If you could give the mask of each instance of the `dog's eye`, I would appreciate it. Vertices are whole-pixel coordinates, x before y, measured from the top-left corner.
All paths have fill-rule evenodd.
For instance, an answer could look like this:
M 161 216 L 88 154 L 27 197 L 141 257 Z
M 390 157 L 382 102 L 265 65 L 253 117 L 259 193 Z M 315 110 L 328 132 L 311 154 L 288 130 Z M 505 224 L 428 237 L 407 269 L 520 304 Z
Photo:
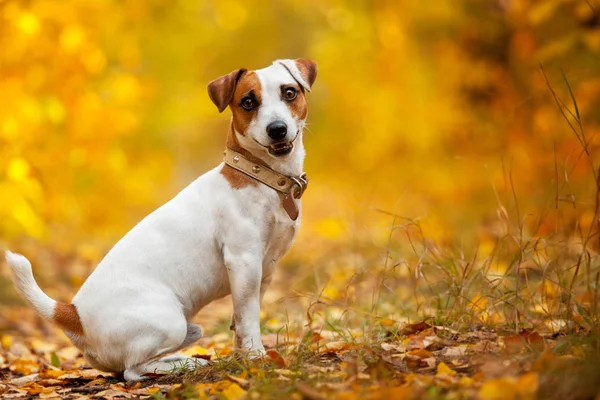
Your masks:
M 297 90 L 291 87 L 289 87 L 284 90 L 284 96 L 287 101 L 291 101 L 295 99 L 297 96 Z
M 242 99 L 241 104 L 241 105 L 244 109 L 249 111 L 255 108 L 255 104 L 254 100 L 250 97 L 246 97 Z

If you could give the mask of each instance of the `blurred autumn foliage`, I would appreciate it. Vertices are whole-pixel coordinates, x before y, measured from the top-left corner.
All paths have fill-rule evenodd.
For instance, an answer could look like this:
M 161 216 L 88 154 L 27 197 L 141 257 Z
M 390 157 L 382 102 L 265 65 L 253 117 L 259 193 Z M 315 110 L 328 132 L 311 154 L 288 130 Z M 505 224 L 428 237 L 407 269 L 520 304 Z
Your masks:
M 88 269 L 73 283 L 76 287 L 107 249 L 133 225 L 199 175 L 219 163 L 229 117 L 218 113 L 205 92 L 206 82 L 237 67 L 262 68 L 278 58 L 310 58 L 318 61 L 319 76 L 309 100 L 306 169 L 312 180 L 306 197 L 302 232 L 285 264 L 298 281 L 310 280 L 314 292 L 345 301 L 362 294 L 346 286 L 390 271 L 403 281 L 391 288 L 382 277 L 373 296 L 374 308 L 381 291 L 390 291 L 396 298 L 387 311 L 399 317 L 398 303 L 413 295 L 417 278 L 428 275 L 426 258 L 433 254 L 448 270 L 453 280 L 475 263 L 486 273 L 509 274 L 516 264 L 517 294 L 520 271 L 555 261 L 571 274 L 541 285 L 570 296 L 576 255 L 569 255 L 564 246 L 587 251 L 595 240 L 583 240 L 592 229 L 596 193 L 595 174 L 600 126 L 600 1 L 586 0 L 334 1 L 179 0 L 175 1 L 0 1 L 0 245 L 27 253 L 36 260 L 38 248 L 50 249 L 53 254 L 85 261 Z M 482 310 L 489 306 L 487 297 L 460 292 L 463 309 Z M 600 265 L 590 257 L 586 267 L 588 296 Z M 545 258 L 522 259 L 524 252 L 539 253 L 538 243 L 560 246 L 544 248 Z

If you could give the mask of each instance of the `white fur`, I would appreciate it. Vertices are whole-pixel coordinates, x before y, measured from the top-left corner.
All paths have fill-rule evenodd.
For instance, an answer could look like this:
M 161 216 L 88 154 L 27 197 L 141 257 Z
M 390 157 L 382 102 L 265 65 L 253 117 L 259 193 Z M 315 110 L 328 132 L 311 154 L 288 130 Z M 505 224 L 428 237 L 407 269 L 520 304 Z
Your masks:
M 283 209 L 280 198 L 274 190 L 262 184 L 234 190 L 220 172 L 222 164 L 197 179 L 171 200 L 142 220 L 113 247 L 82 286 L 72 301 L 77 308 L 84 331 L 84 336 L 72 335 L 74 343 L 81 348 L 86 358 L 94 367 L 108 371 L 124 371 L 126 380 L 139 380 L 144 373 L 164 369 L 177 363 L 187 363 L 193 361 L 182 356 L 164 357 L 200 339 L 202 328 L 189 322 L 199 310 L 215 299 L 232 294 L 236 346 L 256 354 L 264 353 L 260 332 L 260 303 L 277 262 L 290 249 L 301 220 L 292 221 Z M 257 72 L 261 85 L 262 101 L 257 120 L 247 136 L 238 135 L 241 145 L 270 164 L 278 172 L 289 175 L 301 174 L 305 152 L 302 142 L 303 121 L 296 121 L 280 97 L 280 84 L 294 83 L 294 79 L 280 63 L 275 64 Z M 7 258 L 12 268 L 16 286 L 38 311 L 50 319 L 55 302 L 42 293 L 33 279 L 29 262 L 23 257 L 7 252 Z M 275 158 L 248 136 L 268 144 L 265 127 L 274 118 L 285 119 L 290 134 L 297 134 L 292 152 L 285 157 Z
M 52 319 L 56 302 L 48 296 L 37 286 L 33 275 L 31 263 L 22 255 L 6 251 L 5 254 L 6 259 L 12 271 L 12 277 L 14 285 L 24 299 L 45 318 Z

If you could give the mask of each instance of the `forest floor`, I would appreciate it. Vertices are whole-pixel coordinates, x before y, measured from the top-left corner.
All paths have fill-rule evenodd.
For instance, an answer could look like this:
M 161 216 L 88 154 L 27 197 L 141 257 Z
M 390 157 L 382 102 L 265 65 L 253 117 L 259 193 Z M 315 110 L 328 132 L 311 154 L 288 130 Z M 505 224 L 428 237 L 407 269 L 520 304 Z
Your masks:
M 131 385 L 110 374 L 90 368 L 77 350 L 59 330 L 40 320 L 31 310 L 20 307 L 4 308 L 0 318 L 3 333 L 0 344 L 0 399 L 106 399 L 129 398 L 176 399 L 210 398 L 215 399 L 267 398 L 288 399 L 442 399 L 595 399 L 600 395 L 600 353 L 598 336 L 581 328 L 578 333 L 567 334 L 475 324 L 455 330 L 447 324 L 437 325 L 432 319 L 410 324 L 400 324 L 395 321 L 382 319 L 372 321 L 369 328 L 352 329 L 327 322 L 320 326 L 314 320 L 312 326 L 290 331 L 284 323 L 277 332 L 266 328 L 263 339 L 268 354 L 262 359 L 249 360 L 232 352 L 231 335 L 227 330 L 228 298 L 215 304 L 209 318 L 202 319 L 208 335 L 184 353 L 210 361 L 208 365 L 191 370 L 182 369 L 148 375 L 145 381 Z M 277 325 L 278 321 L 267 321 L 265 325 Z

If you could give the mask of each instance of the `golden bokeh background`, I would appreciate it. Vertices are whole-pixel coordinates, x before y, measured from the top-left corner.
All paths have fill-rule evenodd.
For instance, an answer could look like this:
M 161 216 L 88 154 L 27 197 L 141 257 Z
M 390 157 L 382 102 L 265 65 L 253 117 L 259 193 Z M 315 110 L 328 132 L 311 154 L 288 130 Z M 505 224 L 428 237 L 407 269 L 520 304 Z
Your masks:
M 315 274 L 314 292 L 327 289 L 330 298 L 343 297 L 345 284 L 356 274 L 389 267 L 388 258 L 416 277 L 420 261 L 411 261 L 412 245 L 398 226 L 419 226 L 423 240 L 453 249 L 460 259 L 491 252 L 499 231 L 517 227 L 529 238 L 573 234 L 591 229 L 596 191 L 592 166 L 598 151 L 596 135 L 600 132 L 600 3 L 596 0 L 435 0 L 338 0 L 242 1 L 234 0 L 24 1 L 0 0 L 0 246 L 23 252 L 32 258 L 40 276 L 69 277 L 77 287 L 106 251 L 139 220 L 220 161 L 230 112 L 219 114 L 205 91 L 207 82 L 238 67 L 261 68 L 280 58 L 311 58 L 318 62 L 319 74 L 309 99 L 306 170 L 312 181 L 304 199 L 303 227 L 285 266 L 300 280 Z M 50 259 L 60 266 L 57 270 L 42 267 Z

